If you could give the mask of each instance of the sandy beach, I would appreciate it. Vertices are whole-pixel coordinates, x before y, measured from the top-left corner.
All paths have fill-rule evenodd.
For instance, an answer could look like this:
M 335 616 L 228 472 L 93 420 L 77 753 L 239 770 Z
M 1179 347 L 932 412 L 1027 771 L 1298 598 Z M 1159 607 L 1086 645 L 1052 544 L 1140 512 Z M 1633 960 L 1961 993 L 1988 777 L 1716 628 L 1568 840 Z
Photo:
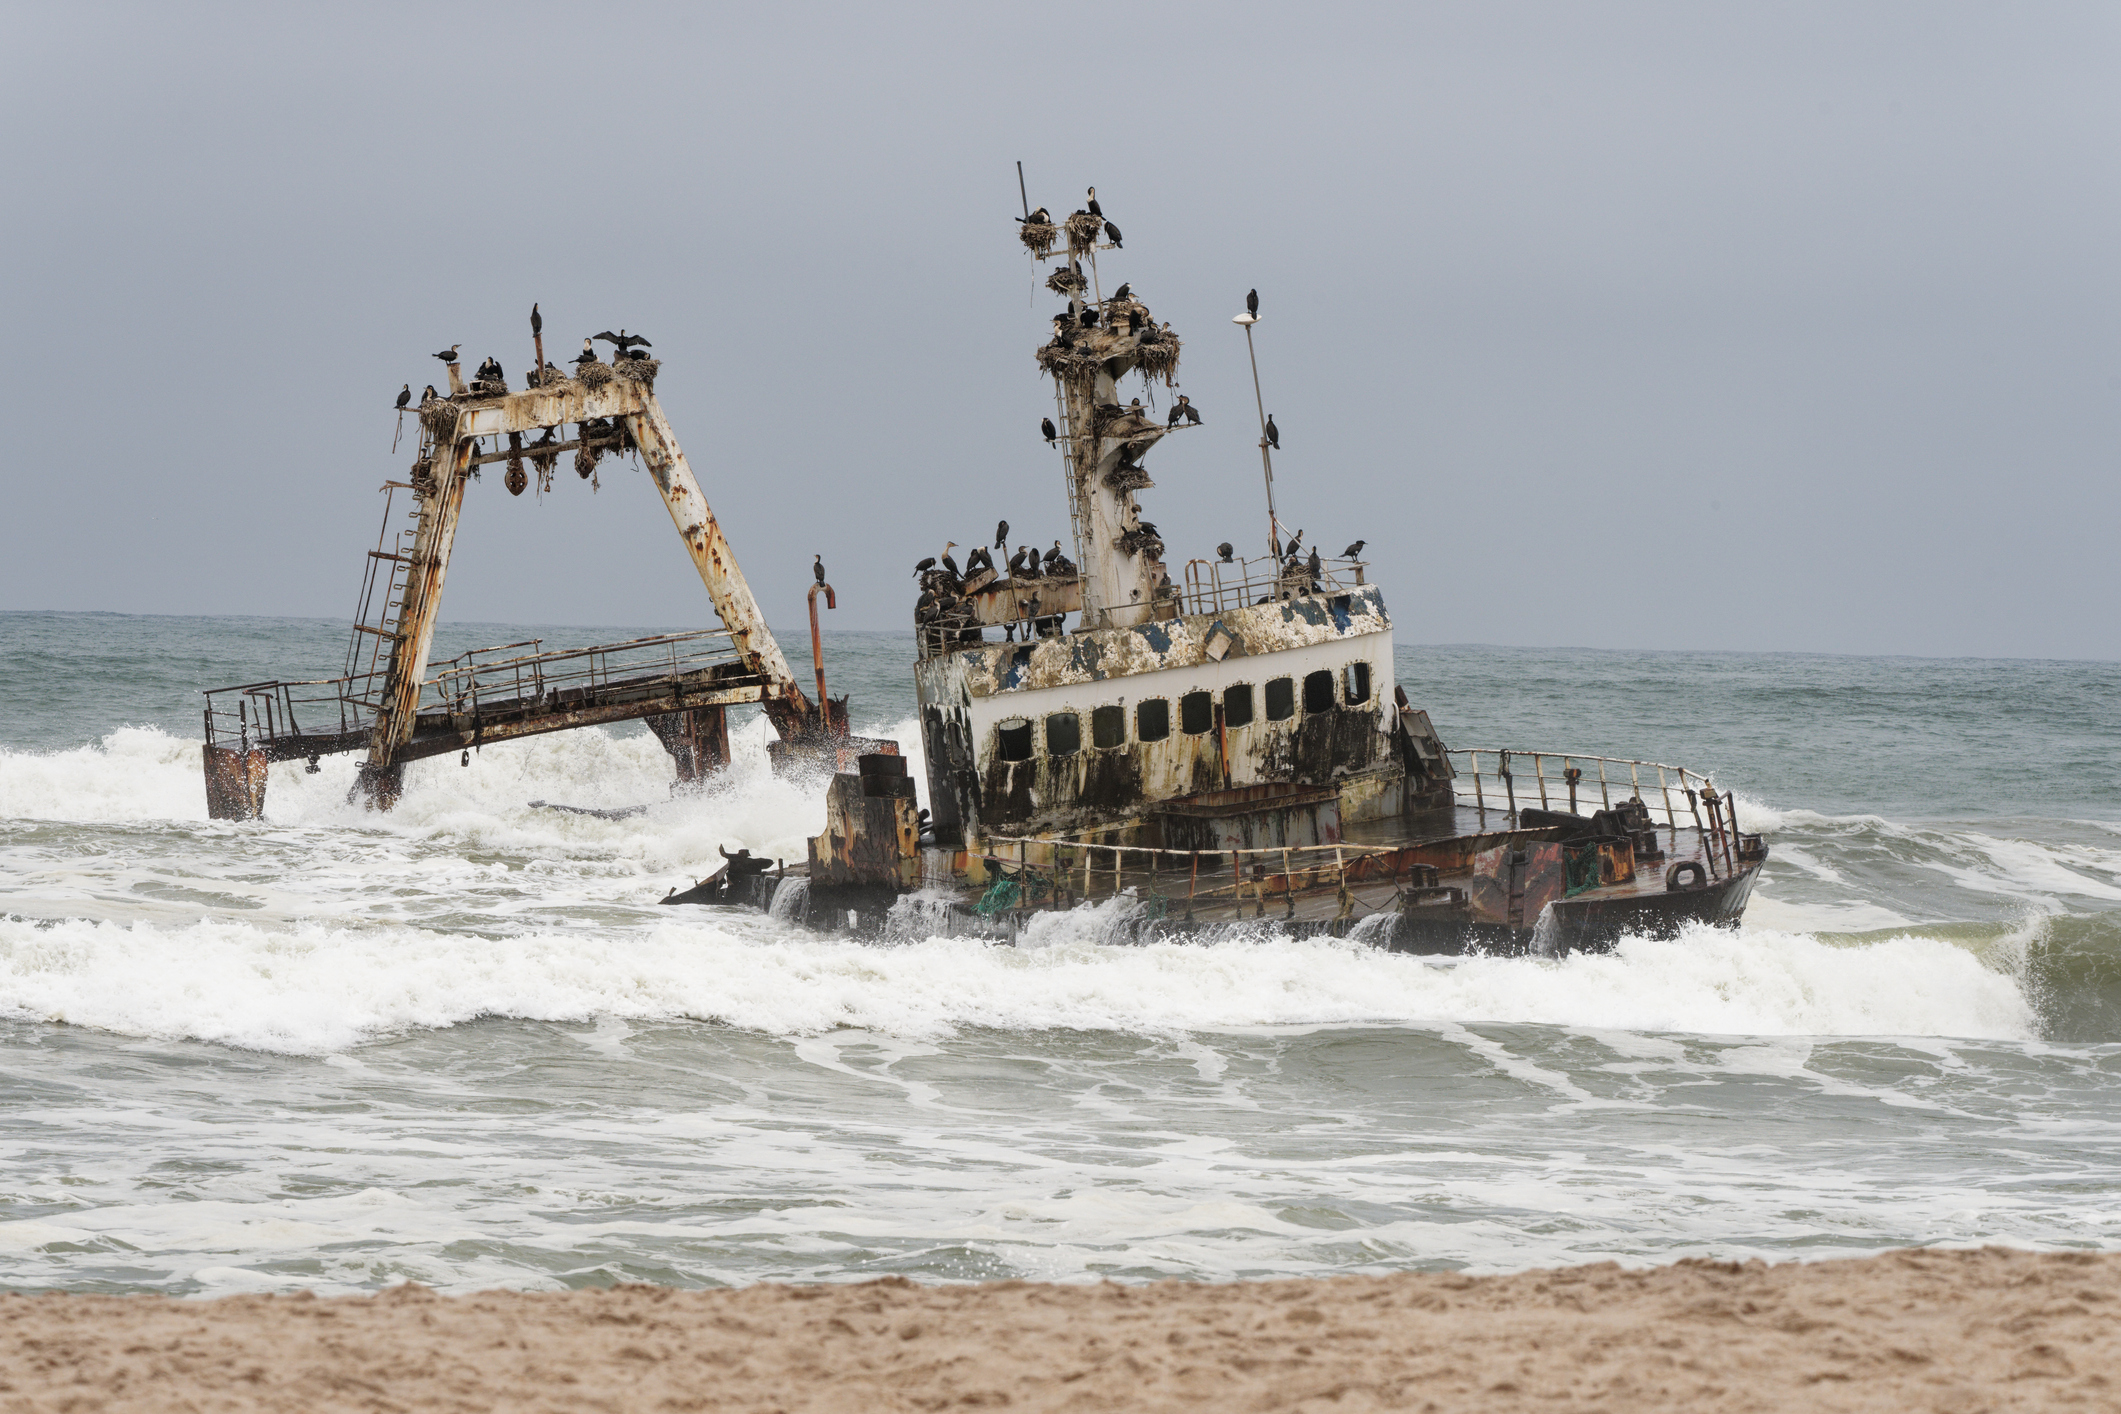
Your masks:
M 697 1292 L 642 1286 L 559 1294 L 494 1292 L 452 1298 L 407 1286 L 372 1297 L 241 1296 L 199 1302 L 147 1296 L 14 1295 L 0 1301 L 0 1410 L 929 1410 L 954 1407 L 1072 1410 L 1937 1410 L 2112 1408 L 2121 1396 L 2121 1256 L 1992 1250 L 1910 1250 L 1868 1259 L 1773 1265 L 1690 1262 L 1642 1271 L 1603 1265 L 1485 1277 L 1423 1274 L 1223 1284 L 922 1286 L 905 1280 Z

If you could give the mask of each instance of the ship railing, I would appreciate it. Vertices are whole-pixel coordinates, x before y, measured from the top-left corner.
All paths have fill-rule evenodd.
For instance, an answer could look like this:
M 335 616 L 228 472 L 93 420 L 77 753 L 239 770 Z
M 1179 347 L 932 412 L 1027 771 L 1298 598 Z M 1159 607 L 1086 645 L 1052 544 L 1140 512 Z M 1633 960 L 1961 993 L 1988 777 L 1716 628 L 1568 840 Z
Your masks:
M 425 685 L 436 704 L 454 715 L 477 715 L 483 705 L 499 702 L 533 703 L 564 693 L 589 695 L 622 681 L 671 678 L 738 661 L 732 634 L 725 628 L 648 636 L 611 644 L 543 653 L 541 638 L 469 650 L 449 660 Z
M 1305 560 L 1293 566 L 1282 560 L 1260 557 L 1230 561 L 1198 559 L 1187 562 L 1182 593 L 1183 611 L 1189 615 L 1215 614 L 1297 595 L 1314 593 L 1345 594 L 1365 584 L 1366 561 L 1346 558 L 1322 560 L 1319 574 L 1314 581 Z
M 739 661 L 728 630 L 716 629 L 659 635 L 586 648 L 540 652 L 542 640 L 534 639 L 471 650 L 449 660 L 423 686 L 421 708 L 443 708 L 455 715 L 476 715 L 484 706 L 502 702 L 538 703 L 567 692 L 591 693 L 619 682 L 674 677 Z M 352 738 L 372 731 L 390 674 L 384 669 L 331 679 L 258 682 L 208 690 L 204 721 L 207 744 L 248 749 L 294 738 Z
M 1456 776 L 1452 784 L 1458 803 L 1513 813 L 1525 806 L 1577 813 L 1581 804 L 1594 809 L 1613 809 L 1616 800 L 1640 799 L 1654 816 L 1661 813 L 1670 831 L 1681 828 L 1680 810 L 1689 810 L 1692 824 L 1700 826 L 1698 795 L 1712 783 L 1710 777 L 1671 764 L 1590 754 L 1493 748 L 1450 749 Z
M 1334 888 L 1339 902 L 1335 920 L 1355 918 L 1359 906 L 1350 885 L 1378 881 L 1414 885 L 1419 867 L 1411 864 L 1409 848 L 1338 843 L 1257 848 L 1185 849 L 1100 843 L 1093 840 L 990 835 L 983 837 L 979 852 L 990 875 L 1019 885 L 1019 908 L 1045 903 L 1058 908 L 1132 893 L 1145 902 L 1158 901 L 1166 911 L 1182 906 L 1189 920 L 1196 906 L 1235 903 L 1241 912 L 1248 899 L 1256 906 L 1255 917 L 1263 917 L 1270 897 L 1293 918 L 1297 895 Z
M 207 745 L 233 746 L 242 751 L 295 736 L 353 736 L 370 731 L 386 672 L 379 671 L 331 679 L 261 682 L 208 690 L 204 719 Z

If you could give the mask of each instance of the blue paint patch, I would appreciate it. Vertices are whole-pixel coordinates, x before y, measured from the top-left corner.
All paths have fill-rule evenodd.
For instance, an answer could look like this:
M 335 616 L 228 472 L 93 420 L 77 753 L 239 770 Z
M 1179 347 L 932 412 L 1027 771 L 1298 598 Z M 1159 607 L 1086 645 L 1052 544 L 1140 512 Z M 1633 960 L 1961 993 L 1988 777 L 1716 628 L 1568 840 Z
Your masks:
M 1330 612 L 1335 626 L 1339 631 L 1344 633 L 1350 628 L 1349 600 L 1348 596 L 1338 596 L 1329 601 Z
M 1136 626 L 1135 631 L 1142 636 L 1159 656 L 1166 654 L 1171 650 L 1170 631 L 1158 623 L 1152 622 Z
M 1001 690 L 1012 690 L 1022 685 L 1024 676 L 1030 665 L 1033 650 L 1029 647 L 1019 647 L 1013 653 L 1008 667 L 1004 672 L 1001 683 Z

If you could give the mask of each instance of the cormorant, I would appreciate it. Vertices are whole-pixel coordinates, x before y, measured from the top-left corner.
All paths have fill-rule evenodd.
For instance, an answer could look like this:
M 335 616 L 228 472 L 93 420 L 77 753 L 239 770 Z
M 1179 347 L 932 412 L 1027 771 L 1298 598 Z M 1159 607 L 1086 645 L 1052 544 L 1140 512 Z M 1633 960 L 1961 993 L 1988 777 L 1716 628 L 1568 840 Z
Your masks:
M 1246 300 L 1247 312 L 1256 318 L 1259 308 L 1259 300 L 1256 288 L 1249 290 Z
M 1352 560 L 1359 558 L 1364 547 L 1367 543 L 1366 539 L 1358 539 L 1346 548 L 1343 553 L 1343 558 Z
M 458 362 L 458 356 L 457 351 L 462 345 L 453 343 L 447 350 L 433 354 L 433 356 L 446 364 L 454 364 Z
M 1005 518 L 998 522 L 994 544 L 994 548 L 999 549 L 1005 548 L 1009 529 L 1009 525 Z
M 439 395 L 433 385 L 426 385 L 421 400 L 423 406 L 427 403 L 436 399 Z
M 530 323 L 534 336 L 542 334 L 543 321 L 538 305 L 535 301 L 530 316 Z
M 1322 559 L 1315 545 L 1310 552 L 1306 565 L 1309 574 L 1314 582 L 1318 580 L 1322 573 Z
M 1051 224 L 1051 219 L 1047 209 L 1042 206 L 1034 211 L 1027 217 L 1019 218 L 1021 224 L 1039 223 L 1044 224 Z
M 612 343 L 621 355 L 630 354 L 633 346 L 653 347 L 645 337 L 628 335 L 623 329 L 617 334 L 606 331 L 591 337 Z
M 932 556 L 917 562 L 914 572 L 918 576 L 933 568 L 936 564 L 936 559 Z
M 1183 416 L 1190 425 L 1198 425 L 1201 421 L 1201 416 L 1197 408 L 1191 404 L 1188 395 L 1179 395 L 1173 410 L 1176 415 Z
M 1293 557 L 1298 551 L 1301 546 L 1304 532 L 1300 528 L 1295 536 L 1289 541 L 1285 551 L 1285 555 Z
M 1012 577 L 1024 573 L 1023 563 L 1028 547 L 1020 546 L 1007 562 L 1007 570 Z
M 1055 444 L 1057 437 L 1057 429 L 1050 416 L 1041 419 L 1041 431 L 1044 438 L 1049 444 Z
M 1085 328 L 1094 327 L 1098 322 L 1098 312 L 1094 307 L 1086 305 L 1081 312 L 1079 321 L 1081 326 Z
M 1102 209 L 1096 198 L 1094 185 L 1088 188 L 1088 202 L 1086 208 L 1089 214 L 1102 218 L 1103 214 Z
M 1124 282 L 1114 293 L 1112 299 L 1117 302 L 1123 302 L 1129 300 L 1131 296 L 1131 282 Z
M 1182 415 L 1180 407 L 1174 404 L 1169 411 L 1167 419 L 1167 427 L 1175 427 L 1179 421 Z
M 1220 561 L 1226 563 L 1232 562 L 1234 547 L 1228 542 L 1221 542 L 1216 548 Z
M 1279 432 L 1272 414 L 1270 414 L 1265 425 L 1265 433 L 1270 446 L 1279 450 Z
M 821 553 L 814 557 L 813 573 L 816 584 L 823 585 L 826 581 L 826 573 L 822 563 Z
M 407 406 L 411 398 L 409 383 L 402 387 L 400 393 L 395 400 L 395 408 L 402 410 Z
M 1130 333 L 1139 333 L 1143 323 L 1142 315 L 1140 309 L 1128 309 L 1128 328 Z
M 976 547 L 969 553 L 965 567 L 965 573 L 968 578 L 984 570 L 989 570 L 993 568 L 990 554 L 984 546 Z
M 960 573 L 959 567 L 949 552 L 955 547 L 956 542 L 946 542 L 946 548 L 939 560 L 940 566 L 954 578 L 959 577 Z
M 1105 233 L 1114 249 L 1123 249 L 1121 233 L 1114 223 L 1107 221 L 1104 226 Z

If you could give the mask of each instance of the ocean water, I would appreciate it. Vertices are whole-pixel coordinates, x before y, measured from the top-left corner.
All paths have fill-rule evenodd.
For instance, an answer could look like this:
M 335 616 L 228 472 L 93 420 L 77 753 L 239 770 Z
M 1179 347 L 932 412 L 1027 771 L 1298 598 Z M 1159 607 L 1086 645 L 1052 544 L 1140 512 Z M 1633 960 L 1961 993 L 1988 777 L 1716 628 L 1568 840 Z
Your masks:
M 1112 905 L 1047 918 L 1021 949 L 925 936 L 917 908 L 890 947 L 823 939 L 759 913 L 654 904 L 716 865 L 718 844 L 795 858 L 818 825 L 821 782 L 773 778 L 756 718 L 739 726 L 737 765 L 703 795 L 672 797 L 662 751 L 640 730 L 580 731 L 414 765 L 395 813 L 350 806 L 351 759 L 274 767 L 265 821 L 229 825 L 204 818 L 197 688 L 270 676 L 328 676 L 343 653 L 344 625 L 319 621 L 0 613 L 0 1288 L 193 1293 L 366 1290 L 412 1278 L 446 1289 L 766 1280 L 1235 1277 L 1443 1267 L 1490 1271 L 1573 1261 L 1856 1254 L 1914 1242 L 2121 1248 L 2121 665 L 1402 646 L 1397 672 L 1449 744 L 1643 755 L 1715 772 L 1775 851 L 1743 930 L 1626 942 L 1614 956 L 1437 962 L 1258 932 L 1208 944 L 1106 945 Z M 831 634 L 833 688 L 853 690 L 856 727 L 912 742 L 907 637 Z M 541 635 L 558 647 L 654 630 L 452 625 L 447 650 Z M 650 809 L 616 821 L 534 808 L 534 801 Z

